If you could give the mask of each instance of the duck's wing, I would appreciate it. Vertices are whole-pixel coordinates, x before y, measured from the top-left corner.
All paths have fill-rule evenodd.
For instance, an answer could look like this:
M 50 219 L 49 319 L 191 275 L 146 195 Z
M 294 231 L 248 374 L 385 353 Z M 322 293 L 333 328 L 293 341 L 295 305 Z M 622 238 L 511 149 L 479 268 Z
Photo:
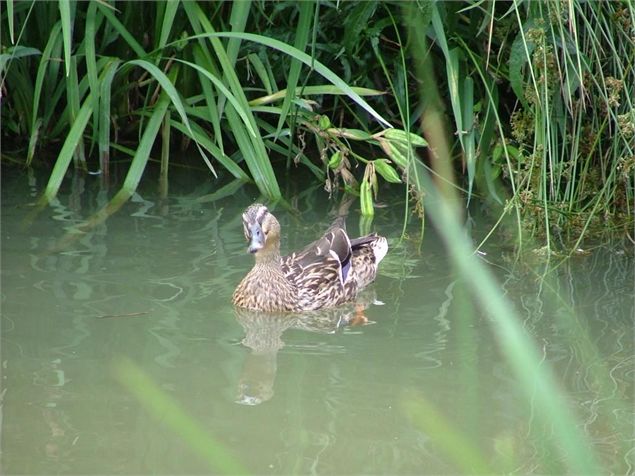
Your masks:
M 321 238 L 308 245 L 303 249 L 294 253 L 284 260 L 288 262 L 292 261 L 294 265 L 303 269 L 307 269 L 313 267 L 319 268 L 321 266 L 338 268 L 338 272 L 342 284 L 346 282 L 350 270 L 352 254 L 352 249 L 351 242 L 343 226 L 339 226 L 337 222 L 331 226 Z

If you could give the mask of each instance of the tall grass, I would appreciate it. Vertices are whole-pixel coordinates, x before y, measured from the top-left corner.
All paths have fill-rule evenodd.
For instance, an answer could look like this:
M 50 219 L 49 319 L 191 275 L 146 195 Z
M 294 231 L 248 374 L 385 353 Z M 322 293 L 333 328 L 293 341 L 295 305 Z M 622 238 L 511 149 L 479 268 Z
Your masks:
M 306 165 L 322 180 L 328 172 L 328 160 L 316 165 L 290 137 L 299 127 L 325 139 L 322 152 L 340 150 L 342 162 L 330 161 L 331 171 L 341 170 L 350 192 L 360 193 L 366 215 L 373 212 L 369 183 L 377 192 L 376 170 L 390 181 L 400 181 L 386 160 L 377 165 L 357 155 L 368 167 L 361 189 L 353 174 L 344 169 L 350 166 L 346 155 L 353 153 L 339 139 L 348 135 L 357 140 L 371 140 L 371 136 L 349 133 L 349 129 L 333 128 L 325 115 L 318 114 L 306 95 L 343 95 L 382 126 L 391 126 L 364 98 L 382 93 L 373 89 L 351 87 L 336 73 L 303 51 L 309 40 L 314 12 L 320 4 L 286 5 L 286 10 L 300 18 L 293 46 L 271 37 L 244 32 L 254 10 L 248 1 L 222 5 L 190 2 L 150 3 L 145 5 L 60 2 L 58 11 L 46 3 L 21 3 L 3 18 L 21 27 L 20 41 L 2 55 L 3 86 L 10 100 L 2 115 L 14 147 L 21 147 L 22 138 L 29 137 L 25 163 L 28 167 L 45 147 L 63 139 L 43 201 L 49 201 L 56 193 L 73 158 L 75 168 L 97 170 L 108 178 L 111 150 L 123 142 L 143 140 L 134 157 L 123 188 L 127 194 L 138 184 L 160 130 L 145 121 L 147 117 L 153 118 L 156 126 L 164 115 L 179 119 L 167 121 L 183 140 L 192 141 L 213 176 L 219 167 L 239 180 L 253 180 L 265 196 L 275 201 L 281 194 L 270 156 L 274 151 L 293 155 L 295 161 Z M 289 77 L 277 77 L 272 65 L 275 52 L 289 59 Z M 249 87 L 244 79 L 245 68 L 253 68 L 262 83 Z M 160 90 L 167 94 L 169 108 L 156 115 Z M 298 84 L 302 67 L 313 71 L 312 84 Z M 163 154 L 163 164 L 169 163 L 169 154 Z M 286 81 L 283 89 L 277 87 L 281 80 Z M 178 69 L 180 74 L 169 76 Z
M 635 111 L 632 100 L 635 95 L 635 40 L 632 35 L 634 12 L 632 2 L 494 2 L 438 3 L 431 7 L 430 21 L 434 39 L 442 51 L 446 75 L 439 75 L 447 91 L 461 162 L 467 175 L 468 199 L 475 187 L 500 205 L 516 207 L 524 229 L 542 237 L 549 253 L 554 248 L 553 236 L 567 230 L 579 242 L 589 227 L 623 226 L 633 220 L 635 156 Z M 496 186 L 501 179 L 505 187 Z
M 405 40 L 410 17 L 404 16 L 399 3 L 373 1 L 336 3 L 304 2 L 251 3 L 181 2 L 7 2 L 0 19 L 3 25 L 0 67 L 2 90 L 3 156 L 22 159 L 25 165 L 55 161 L 45 199 L 55 194 L 69 166 L 101 172 L 108 179 L 112 154 L 136 148 L 163 90 L 169 98 L 164 136 L 146 137 L 152 159 L 154 143 L 171 139 L 160 155 L 164 168 L 175 160 L 175 148 L 192 144 L 212 177 L 221 174 L 255 182 L 263 195 L 275 201 L 281 196 L 276 169 L 297 166 L 324 183 L 329 192 L 340 188 L 359 197 L 362 213 L 371 217 L 383 183 L 402 184 L 416 215 L 423 217 L 425 190 L 419 176 L 437 157 L 415 130 L 425 105 L 418 93 L 433 77 L 439 81 L 439 119 L 451 125 L 452 139 L 449 165 L 460 177 L 456 184 L 469 201 L 487 199 L 502 215 L 513 209 L 517 228 L 540 237 L 550 252 L 564 230 L 577 242 L 593 228 L 621 227 L 633 221 L 635 120 L 633 111 L 635 47 L 631 29 L 635 18 L 632 2 L 418 2 L 419 28 L 430 40 L 428 51 L 438 68 L 427 79 L 413 73 L 414 53 Z M 140 181 L 144 167 L 132 167 L 128 184 Z

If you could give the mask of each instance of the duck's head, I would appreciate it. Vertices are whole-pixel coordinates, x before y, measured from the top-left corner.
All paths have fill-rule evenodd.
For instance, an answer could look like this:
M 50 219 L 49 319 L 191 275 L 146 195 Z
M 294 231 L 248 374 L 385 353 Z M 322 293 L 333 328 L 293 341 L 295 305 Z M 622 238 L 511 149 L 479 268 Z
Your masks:
M 245 238 L 249 242 L 248 251 L 253 254 L 258 258 L 270 255 L 275 253 L 279 253 L 280 235 L 280 226 L 277 220 L 269 211 L 266 206 L 256 203 L 247 208 L 242 216 L 244 229 Z

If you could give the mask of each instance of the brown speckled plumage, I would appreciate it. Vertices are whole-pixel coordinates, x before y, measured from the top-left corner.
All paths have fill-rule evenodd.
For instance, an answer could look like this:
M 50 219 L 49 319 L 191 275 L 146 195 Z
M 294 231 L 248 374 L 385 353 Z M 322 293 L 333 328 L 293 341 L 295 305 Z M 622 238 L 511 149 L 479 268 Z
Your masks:
M 384 237 L 373 234 L 351 240 L 346 233 L 343 219 L 338 219 L 320 239 L 301 250 L 284 257 L 280 256 L 280 224 L 264 205 L 254 203 L 243 214 L 244 235 L 250 243 L 249 250 L 255 257 L 255 265 L 236 288 L 231 301 L 238 307 L 264 312 L 296 312 L 317 310 L 334 306 L 354 299 L 358 292 L 375 279 L 378 264 L 387 252 L 387 243 Z

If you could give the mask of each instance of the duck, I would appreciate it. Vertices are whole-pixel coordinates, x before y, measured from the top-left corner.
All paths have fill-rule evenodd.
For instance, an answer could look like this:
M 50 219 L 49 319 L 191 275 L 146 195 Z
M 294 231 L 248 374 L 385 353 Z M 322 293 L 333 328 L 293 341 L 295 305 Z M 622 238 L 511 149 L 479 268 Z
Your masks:
M 375 280 L 379 264 L 388 252 L 387 238 L 374 233 L 351 239 L 346 232 L 345 217 L 340 215 L 319 239 L 309 244 L 302 249 L 285 256 L 280 254 L 281 230 L 279 222 L 266 206 L 260 203 L 253 203 L 242 214 L 244 236 L 248 243 L 248 250 L 255 258 L 254 266 L 237 286 L 232 296 L 233 305 L 240 308 L 263 312 L 282 312 L 299 313 L 331 308 L 354 300 L 359 292 Z

